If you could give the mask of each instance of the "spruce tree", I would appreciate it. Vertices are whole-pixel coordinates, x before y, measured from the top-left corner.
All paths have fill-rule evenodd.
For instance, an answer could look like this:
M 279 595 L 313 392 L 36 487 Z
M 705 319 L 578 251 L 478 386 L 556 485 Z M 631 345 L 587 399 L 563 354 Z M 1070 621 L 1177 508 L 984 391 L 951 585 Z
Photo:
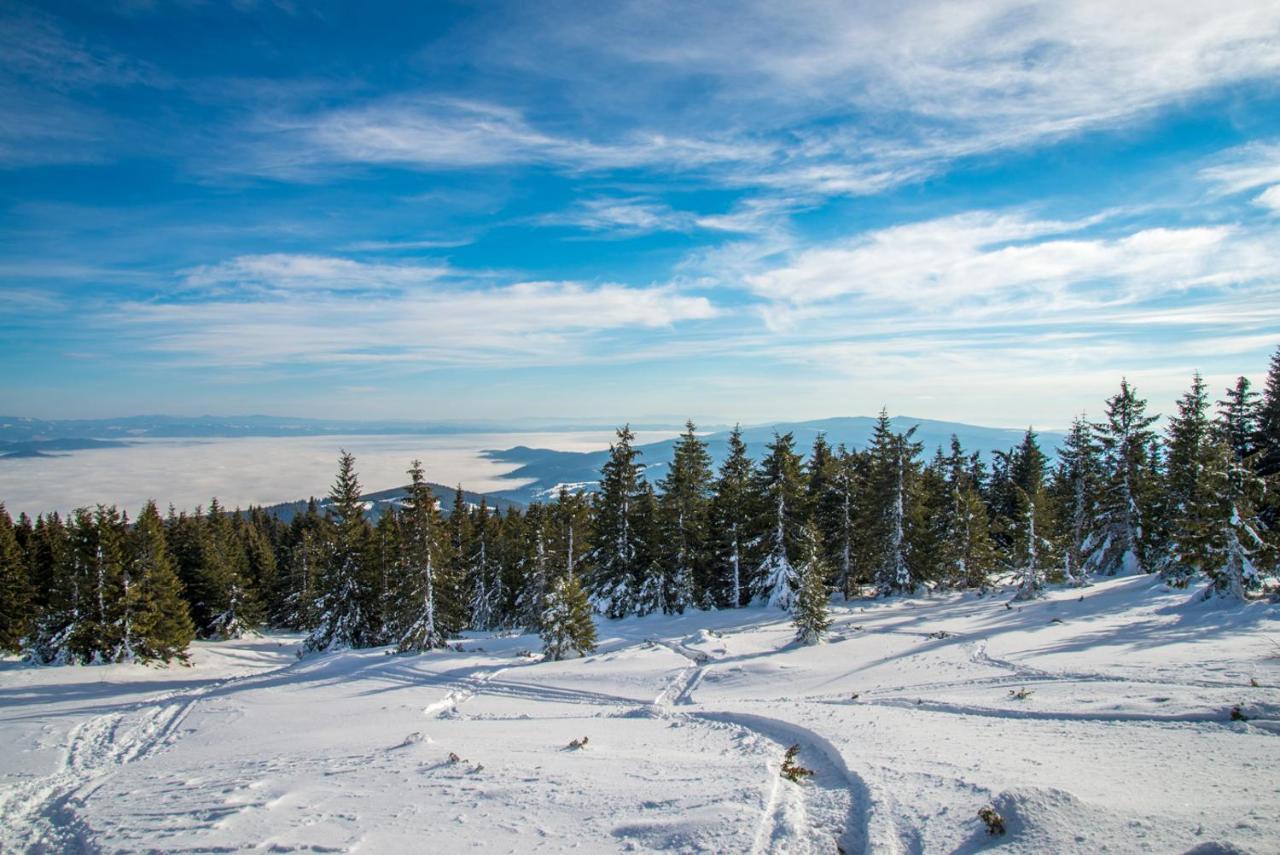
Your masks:
M 370 618 L 367 611 L 366 551 L 370 534 L 352 454 L 342 451 L 339 460 L 339 471 L 329 497 L 332 525 L 329 530 L 330 539 L 317 607 L 316 622 L 304 643 L 304 648 L 312 652 L 363 646 L 369 634 Z
M 1221 440 L 1204 445 L 1204 488 L 1201 494 L 1202 501 L 1196 512 L 1198 535 L 1193 541 L 1196 563 L 1205 570 L 1211 580 L 1204 597 L 1219 596 L 1238 601 L 1244 599 L 1248 590 L 1257 587 L 1262 574 L 1275 571 L 1277 550 L 1263 538 L 1263 525 L 1256 510 L 1258 501 L 1263 494 L 1263 482 L 1244 461 L 1239 460 L 1228 442 Z
M 1038 597 L 1042 594 L 1047 575 L 1056 565 L 1056 549 L 1052 539 L 1053 525 L 1052 504 L 1045 486 L 1047 459 L 1041 450 L 1034 430 L 1028 429 L 1021 444 L 1007 457 L 1011 505 L 1002 524 L 1008 539 L 1007 564 L 1019 582 L 1016 599 L 1025 600 Z
M 414 459 L 408 471 L 410 482 L 400 515 L 398 604 L 402 612 L 396 622 L 398 633 L 397 645 L 400 652 L 421 652 L 446 647 L 449 627 L 442 625 L 437 605 L 437 575 L 440 523 L 435 494 L 427 484 L 421 461 Z
M 548 581 L 567 575 L 577 575 L 580 579 L 592 575 L 589 561 L 592 550 L 591 538 L 592 506 L 586 494 L 571 492 L 561 485 L 555 504 L 550 507 L 551 524 L 549 538 L 550 559 Z
M 719 605 L 735 608 L 746 605 L 749 598 L 748 571 L 748 553 L 751 535 L 750 529 L 755 516 L 754 497 L 752 493 L 753 465 L 743 441 L 740 427 L 736 426 L 728 439 L 728 453 L 720 468 L 710 505 L 711 569 L 710 575 L 715 586 L 715 599 Z
M 19 653 L 34 624 L 34 597 L 29 580 L 27 564 L 17 539 L 12 521 L 3 503 L 0 503 L 0 652 Z
M 662 566 L 664 595 L 661 607 L 665 613 L 681 613 L 696 602 L 703 605 L 712 604 L 708 574 L 708 525 L 711 461 L 705 442 L 696 435 L 693 421 L 687 421 L 684 432 L 674 446 L 673 460 L 667 476 L 658 484 L 662 494 L 659 511 L 660 543 L 663 547 Z
M 774 435 L 752 483 L 758 512 L 753 531 L 753 568 L 751 580 L 753 598 L 772 607 L 789 610 L 794 602 L 797 583 L 796 565 L 807 515 L 805 488 L 800 455 L 795 452 L 793 434 Z
M 1094 440 L 1092 425 L 1082 416 L 1075 418 L 1058 454 L 1058 462 L 1053 481 L 1054 499 L 1059 510 L 1058 521 L 1059 540 L 1061 544 L 1064 578 L 1070 584 L 1083 584 L 1085 580 L 1085 563 L 1093 545 L 1091 527 L 1096 515 L 1096 506 L 1100 483 L 1100 466 L 1098 448 Z
M 480 504 L 472 519 L 470 549 L 467 567 L 468 586 L 471 593 L 470 608 L 470 628 L 481 631 L 496 629 L 503 624 L 502 604 L 505 598 L 502 576 L 496 554 L 497 524 L 488 509 L 486 500 L 482 496 Z
M 635 539 L 634 567 L 635 581 L 631 601 L 631 612 L 641 616 L 663 611 L 667 603 L 686 601 L 692 595 L 688 589 L 672 590 L 670 585 L 689 580 L 667 575 L 663 560 L 667 553 L 662 544 L 662 530 L 658 501 L 651 484 L 643 481 L 632 505 L 631 529 Z
M 69 662 L 72 658 L 69 643 L 82 603 L 81 580 L 75 572 L 76 567 L 72 557 L 72 528 L 56 514 L 37 520 L 33 567 L 39 611 L 32 639 L 27 655 L 35 661 L 48 664 Z M 75 514 L 67 522 L 77 519 Z
M 1102 481 L 1096 515 L 1091 525 L 1090 549 L 1085 565 L 1094 572 L 1105 575 L 1148 572 L 1151 568 L 1150 548 L 1154 534 L 1154 520 L 1150 519 L 1154 495 L 1158 487 L 1152 450 L 1158 439 L 1150 427 L 1158 417 L 1145 415 L 1146 402 L 1138 398 L 1133 388 L 1124 380 L 1119 392 L 1107 401 L 1105 421 L 1093 425 L 1101 453 Z
M 472 595 L 470 588 L 469 571 L 472 551 L 472 523 L 471 514 L 462 488 L 459 484 L 455 490 L 450 512 L 445 525 L 446 535 L 443 539 L 444 554 L 439 582 L 440 605 L 440 616 L 452 632 L 464 629 L 470 624 Z
M 619 618 L 631 612 L 643 581 L 640 577 L 641 545 L 635 523 L 635 503 L 644 486 L 642 468 L 637 459 L 640 453 L 633 446 L 634 435 L 628 425 L 617 430 L 617 442 L 611 445 L 609 458 L 602 468 L 600 487 L 596 500 L 594 550 L 592 554 L 594 569 L 589 585 L 590 597 L 596 609 L 611 618 Z
M 1252 391 L 1249 379 L 1240 375 L 1235 385 L 1226 390 L 1225 398 L 1217 402 L 1219 429 L 1223 438 L 1233 450 L 1239 460 L 1250 460 L 1258 449 L 1263 410 L 1258 393 Z
M 820 641 L 830 627 L 829 603 L 830 591 L 827 580 L 829 572 L 819 541 L 820 536 L 815 525 L 811 523 L 803 527 L 800 548 L 800 558 L 797 570 L 797 587 L 795 603 L 793 609 L 793 622 L 797 631 L 796 639 L 805 644 L 814 644 Z
M 263 618 L 262 610 L 248 580 L 248 557 L 233 517 L 223 510 L 215 497 L 204 520 L 199 577 L 199 603 L 205 618 L 198 628 L 204 637 L 218 639 L 234 639 L 256 631 Z
M 972 458 L 966 455 L 957 437 L 952 435 L 950 453 L 944 460 L 945 498 L 938 510 L 942 517 L 939 561 L 942 580 L 947 584 L 981 589 L 985 587 L 996 562 L 996 552 L 990 536 L 987 510 L 971 467 Z
M 1198 562 L 1204 557 L 1196 542 L 1201 520 L 1197 517 L 1205 508 L 1206 470 L 1206 444 L 1214 441 L 1207 413 L 1208 401 L 1207 389 L 1200 375 L 1196 372 L 1189 391 L 1177 402 L 1177 413 L 1168 423 L 1166 445 L 1167 450 L 1164 505 L 1168 516 L 1170 535 L 1165 552 L 1159 563 L 1162 576 L 1170 583 L 1179 586 L 1185 585 L 1191 577 L 1204 569 Z M 1229 444 L 1235 446 L 1232 427 L 1228 425 L 1223 432 Z M 1238 388 L 1247 389 L 1247 381 Z
M 551 510 L 540 503 L 532 503 L 524 515 L 518 554 L 519 586 L 515 601 L 515 623 L 535 633 L 540 629 L 545 597 L 553 577 L 554 550 L 553 545 L 554 518 Z
M 315 625 L 319 586 L 324 564 L 325 546 L 329 539 L 324 532 L 326 521 L 319 513 L 314 497 L 308 503 L 305 512 L 296 515 L 290 523 L 287 541 L 289 545 L 285 571 L 280 578 L 281 589 L 277 599 L 279 610 L 272 620 L 276 625 L 296 630 L 308 630 Z
M 131 532 L 129 550 L 130 572 L 136 594 L 131 654 L 141 661 L 188 661 L 187 649 L 196 632 L 165 538 L 165 525 L 154 502 L 147 502 Z
M 916 585 L 909 566 L 907 532 L 908 498 L 912 480 L 916 474 L 916 457 L 920 451 L 921 445 L 913 441 L 914 427 L 904 433 L 894 433 L 887 411 L 882 410 L 875 427 L 869 452 L 869 484 L 866 527 L 869 537 L 869 555 L 874 567 L 874 581 L 879 592 L 883 595 L 914 592 Z
M 1255 441 L 1256 456 L 1253 462 L 1253 468 L 1258 475 L 1270 482 L 1280 475 L 1280 348 L 1277 348 L 1271 359 L 1257 415 Z M 1264 526 L 1273 533 L 1280 529 L 1280 490 L 1271 488 L 1259 504 L 1259 515 Z
M 547 593 L 540 631 L 544 644 L 544 655 L 547 660 L 558 661 L 571 652 L 583 657 L 595 650 L 596 635 L 591 606 L 576 577 L 570 574 L 556 579 Z

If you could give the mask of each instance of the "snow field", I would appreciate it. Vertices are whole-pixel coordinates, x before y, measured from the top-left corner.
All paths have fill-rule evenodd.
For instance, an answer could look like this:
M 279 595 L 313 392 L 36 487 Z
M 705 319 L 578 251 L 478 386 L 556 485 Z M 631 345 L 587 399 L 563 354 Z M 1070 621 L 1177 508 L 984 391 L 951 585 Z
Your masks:
M 815 647 L 796 646 L 786 615 L 763 608 L 603 621 L 596 655 L 554 663 L 539 661 L 535 636 L 474 634 L 460 640 L 465 650 L 401 657 L 370 649 L 296 659 L 294 637 L 196 645 L 193 668 L 0 666 L 0 851 L 391 851 L 972 852 L 1280 852 L 1280 615 L 1274 606 L 1202 604 L 1149 578 L 1129 578 L 1052 591 L 1045 600 L 1005 608 L 1008 595 L 941 594 L 913 599 L 835 603 L 831 639 Z M 783 751 L 792 744 L 813 776 L 798 785 L 779 777 Z M 1005 817 L 1008 834 L 990 838 L 975 813 L 990 803 Z

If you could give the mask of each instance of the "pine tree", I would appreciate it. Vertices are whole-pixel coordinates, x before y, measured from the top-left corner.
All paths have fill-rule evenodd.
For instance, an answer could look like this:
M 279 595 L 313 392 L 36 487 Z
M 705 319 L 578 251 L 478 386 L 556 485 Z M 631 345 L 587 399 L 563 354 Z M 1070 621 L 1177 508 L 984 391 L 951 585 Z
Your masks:
M 563 659 L 571 651 L 582 657 L 594 651 L 596 644 L 596 635 L 590 603 L 574 575 L 567 575 L 555 580 L 547 594 L 541 625 L 541 634 L 544 644 L 545 659 L 556 661 Z
M 882 410 L 873 433 L 872 443 L 869 450 L 870 486 L 868 493 L 868 519 L 866 525 L 870 540 L 869 553 L 874 565 L 874 580 L 880 594 L 907 593 L 915 590 L 916 582 L 912 577 L 909 564 L 906 531 L 910 482 L 917 472 L 915 460 L 921 448 L 920 444 L 912 441 L 915 427 L 902 434 L 895 433 L 886 411 Z
M 752 490 L 753 464 L 747 454 L 740 427 L 736 426 L 728 439 L 728 452 L 715 483 L 710 507 L 712 550 L 710 575 L 715 586 L 715 600 L 720 605 L 736 608 L 745 605 L 749 595 L 747 568 L 750 531 L 755 512 Z
M 366 551 L 370 537 L 353 456 L 343 450 L 339 459 L 339 472 L 330 494 L 330 511 L 333 521 L 317 607 L 316 622 L 304 643 L 305 650 L 313 651 L 327 651 L 341 648 L 362 646 L 369 634 L 370 621 L 366 601 Z
M 27 564 L 17 539 L 12 521 L 3 503 L 0 503 L 0 652 L 19 653 L 33 627 L 34 619 L 34 596 L 28 576 Z
M 1209 575 L 1211 583 L 1205 592 L 1205 597 L 1219 596 L 1235 600 L 1243 600 L 1248 589 L 1257 587 L 1262 573 L 1274 571 L 1277 550 L 1262 537 L 1262 523 L 1256 511 L 1257 503 L 1263 492 L 1263 482 L 1244 461 L 1239 460 L 1227 441 L 1207 442 L 1204 447 L 1204 491 L 1196 515 L 1199 536 L 1194 540 L 1195 560 Z
M 454 497 L 445 527 L 446 535 L 443 539 L 442 571 L 439 577 L 439 614 L 444 626 L 450 627 L 450 634 L 466 628 L 470 624 L 472 596 L 470 588 L 469 570 L 472 551 L 472 517 L 461 485 L 455 488 Z
M 1001 521 L 1009 545 L 1007 559 L 1009 568 L 1019 580 L 1019 588 L 1015 598 L 1021 600 L 1036 598 L 1042 594 L 1047 575 L 1056 564 L 1056 549 L 1051 537 L 1053 530 L 1052 504 L 1045 486 L 1047 459 L 1041 450 L 1034 430 L 1028 429 L 1021 444 L 1007 457 L 1011 506 Z
M 797 583 L 796 564 L 807 514 L 805 503 L 805 488 L 800 455 L 795 452 L 793 434 L 774 435 L 752 483 L 759 512 L 753 531 L 754 569 L 751 576 L 753 597 L 771 607 L 789 610 L 794 602 Z
M 618 618 L 632 612 L 641 584 L 639 561 L 643 547 L 634 523 L 636 499 L 644 487 L 642 468 L 636 461 L 640 453 L 633 446 L 634 435 L 627 425 L 617 431 L 617 442 L 611 446 L 609 459 L 603 466 L 599 492 L 596 498 L 596 514 L 595 547 L 592 556 L 595 567 L 589 586 L 591 599 L 596 609 L 611 618 Z
M 1093 572 L 1109 575 L 1147 572 L 1151 567 L 1149 549 L 1154 534 L 1148 518 L 1157 484 L 1152 449 L 1158 439 L 1150 427 L 1158 417 L 1145 415 L 1146 402 L 1138 398 L 1127 381 L 1122 381 L 1121 390 L 1107 402 L 1106 421 L 1093 425 L 1101 452 L 1103 477 L 1096 517 L 1091 525 L 1090 551 L 1085 564 Z
M 553 577 L 553 564 L 554 558 L 553 537 L 554 526 L 553 513 L 540 503 L 532 503 L 524 515 L 518 561 L 520 584 L 515 603 L 516 623 L 530 631 L 538 631 L 541 625 L 541 616 L 545 608 L 545 598 Z
M 296 515 L 290 523 L 287 541 L 289 545 L 285 573 L 281 575 L 281 590 L 278 596 L 279 610 L 272 620 L 276 625 L 296 630 L 309 629 L 315 625 L 319 586 L 324 562 L 325 546 L 329 539 L 325 532 L 326 520 L 320 515 L 315 500 L 311 498 L 304 513 Z
M 708 569 L 708 525 L 711 460 L 705 444 L 695 433 L 696 427 L 692 421 L 687 421 L 684 432 L 676 443 L 671 468 L 659 485 L 662 495 L 659 512 L 661 545 L 665 547 L 662 558 L 664 598 L 660 608 L 667 613 L 681 613 L 696 601 L 703 604 L 710 603 Z
M 164 523 L 154 502 L 147 502 L 131 532 L 129 551 L 130 573 L 136 595 L 134 606 L 132 636 L 127 654 L 142 661 L 187 661 L 187 649 L 195 634 L 195 628 L 166 544 Z
M 256 631 L 263 617 L 261 608 L 248 582 L 248 558 L 233 518 L 224 511 L 215 498 L 211 502 L 204 523 L 201 542 L 198 602 L 203 608 L 204 621 L 199 626 L 201 634 L 208 638 L 223 639 L 238 638 Z
M 990 537 L 988 514 L 980 493 L 981 485 L 975 482 L 975 476 L 971 468 L 972 458 L 966 455 L 957 437 L 952 436 L 949 455 L 944 458 L 945 497 L 939 508 L 941 517 L 940 530 L 939 559 L 941 578 L 944 583 L 980 589 L 985 587 L 996 562 L 996 551 Z
M 1263 477 L 1269 477 L 1280 474 L 1280 347 L 1276 347 L 1276 352 L 1271 354 L 1271 364 L 1267 371 L 1267 381 L 1262 390 L 1262 401 L 1257 411 L 1257 432 L 1253 443 L 1258 452 L 1256 471 Z M 1275 512 L 1268 509 L 1267 515 L 1274 524 Z
M 1091 524 L 1096 515 L 1096 506 L 1100 483 L 1100 465 L 1092 425 L 1082 416 L 1075 419 L 1058 453 L 1058 462 L 1053 481 L 1054 496 L 1060 512 L 1058 517 L 1064 576 L 1068 584 L 1083 584 L 1085 579 L 1085 562 L 1091 550 Z
M 811 523 L 804 527 L 801 540 L 799 565 L 797 571 L 797 588 L 793 619 L 797 632 L 797 640 L 805 644 L 816 644 L 830 628 L 828 575 L 829 571 L 820 547 L 819 534 L 816 526 Z
M 1202 494 L 1206 488 L 1206 444 L 1213 441 L 1210 422 L 1207 415 L 1208 403 L 1207 389 L 1200 375 L 1195 373 L 1191 388 L 1179 401 L 1177 414 L 1168 424 L 1166 446 L 1165 506 L 1171 534 L 1166 551 L 1160 561 L 1161 572 L 1166 581 L 1178 586 L 1186 585 L 1191 577 L 1203 569 L 1198 564 L 1202 551 L 1195 542 L 1200 524 L 1198 516 L 1204 509 L 1205 498 Z M 1228 425 L 1223 432 L 1229 443 L 1234 447 L 1233 426 Z M 1247 391 L 1247 380 L 1239 388 Z
M 1258 449 L 1263 412 L 1258 393 L 1252 391 L 1249 379 L 1241 375 L 1234 386 L 1226 389 L 1226 397 L 1218 402 L 1218 419 L 1222 435 L 1239 460 L 1249 460 Z
M 502 606 L 505 596 L 502 584 L 502 576 L 495 552 L 496 539 L 496 524 L 488 509 L 486 501 L 482 496 L 481 502 L 472 520 L 469 559 L 467 563 L 467 574 L 471 593 L 470 610 L 471 614 L 470 627 L 476 630 L 490 630 L 500 627 L 503 621 Z
M 398 604 L 402 611 L 397 623 L 398 649 L 402 652 L 420 652 L 445 647 L 448 637 L 438 615 L 436 587 L 439 530 L 440 524 L 435 495 L 427 484 L 421 462 L 414 459 L 408 471 L 410 482 L 400 515 Z

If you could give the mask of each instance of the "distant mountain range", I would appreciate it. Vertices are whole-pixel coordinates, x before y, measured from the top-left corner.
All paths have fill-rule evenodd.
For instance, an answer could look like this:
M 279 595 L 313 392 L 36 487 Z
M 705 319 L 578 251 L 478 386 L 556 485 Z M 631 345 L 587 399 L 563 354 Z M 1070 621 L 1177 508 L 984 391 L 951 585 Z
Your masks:
M 129 444 L 122 441 L 76 438 L 60 438 L 58 439 L 0 440 L 0 459 L 8 459 L 61 456 L 69 452 L 89 449 L 123 447 Z
M 367 517 L 374 522 L 388 510 L 400 507 L 407 496 L 407 487 L 398 487 L 363 495 Z M 464 490 L 463 494 L 464 500 L 469 506 L 478 507 L 483 500 L 489 508 L 502 513 L 512 507 L 523 508 L 523 503 L 496 496 L 486 495 Z M 305 512 L 309 499 L 268 506 L 266 512 L 277 515 L 283 522 L 290 522 L 297 515 Z M 439 501 L 441 510 L 447 514 L 452 510 L 457 488 L 434 483 L 427 483 Z M 331 504 L 327 497 L 316 499 L 321 513 Z
M 568 452 L 519 446 L 511 449 L 486 451 L 485 455 L 493 461 L 518 465 L 507 477 L 530 481 L 519 488 L 498 492 L 494 496 L 522 503 L 551 500 L 562 484 L 574 489 L 592 489 L 609 454 L 608 449 L 592 452 Z M 841 417 L 810 421 L 769 424 L 743 428 L 743 437 L 752 456 L 758 459 L 775 434 L 793 433 L 798 450 L 807 454 L 818 434 L 824 434 L 829 443 L 855 449 L 864 448 L 871 439 L 877 419 L 869 417 Z M 1023 440 L 1024 430 L 985 427 L 900 416 L 890 419 L 895 431 L 904 432 L 915 426 L 914 440 L 923 443 L 925 455 L 932 455 L 937 447 L 948 448 L 953 435 L 958 437 L 967 452 L 979 452 L 988 460 L 994 451 L 1006 451 Z M 637 446 L 650 481 L 658 480 L 672 461 L 675 439 Z M 727 454 L 729 430 L 721 430 L 703 436 L 714 463 L 717 467 Z M 1062 433 L 1037 432 L 1041 448 L 1052 458 L 1065 437 Z
M 521 433 L 535 431 L 562 432 L 609 429 L 614 425 L 601 422 L 523 420 L 519 423 L 491 421 L 422 421 L 400 420 L 370 421 L 313 419 L 255 415 L 220 417 L 211 416 L 189 417 L 153 415 L 105 419 L 46 420 L 0 415 L 0 442 L 26 442 L 65 439 L 210 438 L 357 435 L 438 435 L 488 433 Z M 679 422 L 633 425 L 634 429 L 657 430 L 678 428 Z

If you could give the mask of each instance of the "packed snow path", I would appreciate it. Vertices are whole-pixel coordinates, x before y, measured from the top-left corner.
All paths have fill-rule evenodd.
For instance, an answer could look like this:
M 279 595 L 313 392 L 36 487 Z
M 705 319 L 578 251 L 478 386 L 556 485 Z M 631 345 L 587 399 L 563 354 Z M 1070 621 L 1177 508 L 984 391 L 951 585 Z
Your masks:
M 405 657 L 374 649 L 296 659 L 296 639 L 277 637 L 196 646 L 193 668 L 30 668 L 11 661 L 0 666 L 0 852 L 290 851 L 458 851 L 959 852 L 1280 852 L 1280 612 L 1273 606 L 1224 607 L 1139 577 L 1052 592 L 1045 600 L 1006 608 L 1008 596 L 942 595 L 901 600 L 836 603 L 831 637 L 815 648 L 795 645 L 786 615 L 762 609 L 601 622 L 597 654 L 559 663 L 540 662 L 537 638 L 525 635 L 469 635 L 460 650 Z M 784 753 L 790 745 L 812 776 L 795 784 L 779 775 Z M 1003 814 L 1009 833 L 989 838 L 976 813 L 987 804 Z

